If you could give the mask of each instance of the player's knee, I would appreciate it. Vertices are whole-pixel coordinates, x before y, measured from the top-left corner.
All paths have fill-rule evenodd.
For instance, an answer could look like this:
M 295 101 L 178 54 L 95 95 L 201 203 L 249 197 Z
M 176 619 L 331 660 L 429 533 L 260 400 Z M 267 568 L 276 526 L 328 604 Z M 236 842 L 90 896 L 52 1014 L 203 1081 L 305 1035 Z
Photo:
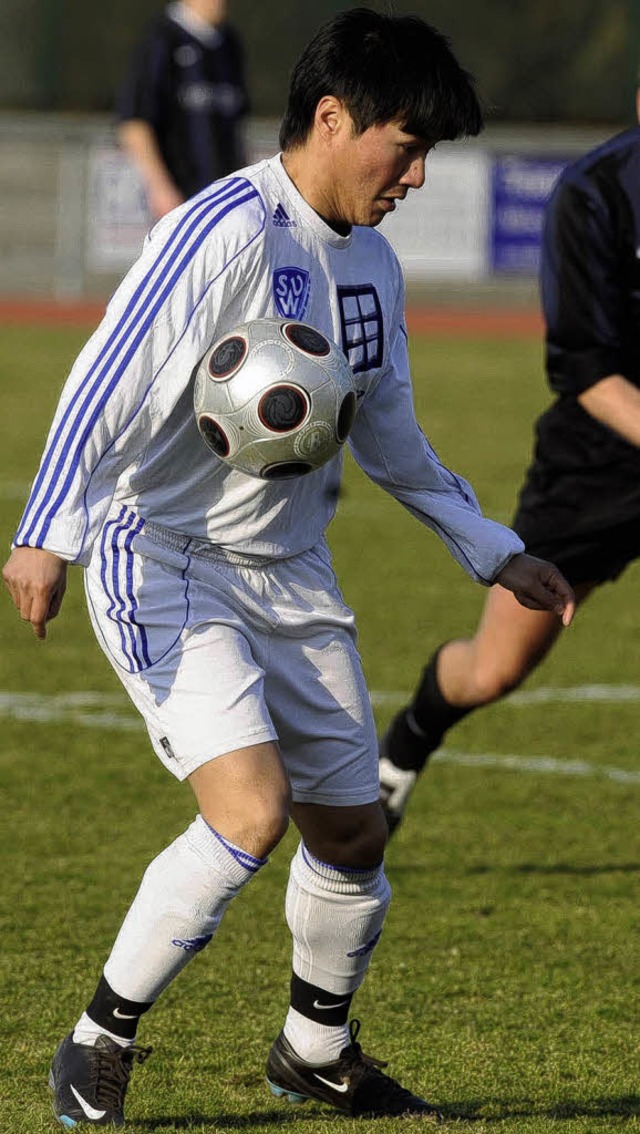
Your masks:
M 289 812 L 288 801 L 283 800 L 262 800 L 254 801 L 248 806 L 245 818 L 237 820 L 237 825 L 243 828 L 238 840 L 234 839 L 244 849 L 254 848 L 251 852 L 259 858 L 265 858 L 274 850 L 286 833 L 289 823 Z
M 525 669 L 516 663 L 477 667 L 474 673 L 474 680 L 473 684 L 475 700 L 478 706 L 487 705 L 504 697 L 514 690 L 520 685 L 526 674 Z
M 201 809 L 202 816 L 208 824 L 241 849 L 258 858 L 266 858 L 284 836 L 289 826 L 289 795 L 277 793 L 271 796 L 260 795 L 245 797 L 241 809 L 228 804 L 220 809 Z
M 316 833 L 313 843 L 309 848 L 317 858 L 332 865 L 356 869 L 367 869 L 377 865 L 382 861 L 388 834 L 388 828 L 382 809 L 375 804 L 370 807 L 360 809 L 360 814 L 348 821 L 339 822 L 329 823 L 321 835 Z

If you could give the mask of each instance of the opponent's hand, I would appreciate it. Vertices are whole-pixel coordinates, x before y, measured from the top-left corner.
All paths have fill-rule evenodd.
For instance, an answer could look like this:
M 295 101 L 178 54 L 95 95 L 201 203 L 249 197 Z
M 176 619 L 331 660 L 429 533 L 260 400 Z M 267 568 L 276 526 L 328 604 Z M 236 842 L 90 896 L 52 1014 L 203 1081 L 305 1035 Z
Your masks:
M 576 607 L 576 599 L 572 588 L 559 570 L 550 562 L 522 553 L 512 558 L 492 581 L 511 591 L 522 606 L 534 610 L 546 610 L 556 613 L 561 619 L 564 626 L 568 626 L 573 618 Z
M 23 546 L 14 549 L 3 570 L 4 582 L 22 619 L 31 623 L 35 635 L 40 639 L 46 638 L 46 623 L 59 613 L 66 588 L 67 562 L 55 554 L 43 549 Z

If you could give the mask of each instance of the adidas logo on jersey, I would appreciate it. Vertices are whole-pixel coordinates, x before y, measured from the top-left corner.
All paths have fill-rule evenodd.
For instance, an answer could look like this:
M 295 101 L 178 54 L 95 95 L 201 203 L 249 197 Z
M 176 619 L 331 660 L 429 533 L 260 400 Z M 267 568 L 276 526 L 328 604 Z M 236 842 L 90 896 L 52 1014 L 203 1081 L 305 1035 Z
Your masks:
M 278 203 L 274 211 L 272 219 L 274 226 L 285 228 L 297 227 L 296 222 L 290 218 L 281 203 Z

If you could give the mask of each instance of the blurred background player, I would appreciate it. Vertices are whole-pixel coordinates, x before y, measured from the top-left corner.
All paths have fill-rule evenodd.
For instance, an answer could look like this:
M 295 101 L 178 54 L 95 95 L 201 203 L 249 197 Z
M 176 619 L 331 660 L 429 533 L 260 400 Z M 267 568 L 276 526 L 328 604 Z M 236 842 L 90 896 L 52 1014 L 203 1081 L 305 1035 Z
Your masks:
M 132 66 L 118 97 L 118 139 L 137 167 L 145 187 L 150 213 L 157 219 L 217 179 L 245 165 L 243 121 L 249 107 L 241 40 L 236 30 L 225 20 L 227 0 L 181 0 L 168 5 L 163 15 L 153 23 L 135 51 Z
M 553 191 L 546 211 L 541 266 L 541 295 L 546 328 L 546 373 L 556 399 L 536 422 L 534 455 L 522 488 L 513 524 L 530 554 L 554 561 L 573 586 L 580 605 L 598 585 L 617 579 L 629 563 L 640 556 L 640 127 L 636 126 L 602 144 L 566 168 Z M 491 588 L 475 636 L 442 644 L 427 663 L 412 700 L 396 715 L 380 743 L 381 796 L 391 831 L 397 826 L 420 772 L 449 729 L 478 707 L 492 703 L 515 689 L 548 654 L 561 628 L 553 614 L 523 608 L 509 592 L 498 586 Z

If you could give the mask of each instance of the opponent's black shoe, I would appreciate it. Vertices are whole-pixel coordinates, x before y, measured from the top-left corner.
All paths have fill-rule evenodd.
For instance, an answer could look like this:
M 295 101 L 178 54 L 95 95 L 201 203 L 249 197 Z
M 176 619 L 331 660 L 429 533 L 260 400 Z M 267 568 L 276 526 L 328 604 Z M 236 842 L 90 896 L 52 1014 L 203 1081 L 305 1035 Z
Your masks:
M 131 1046 L 123 1048 L 107 1035 L 100 1035 L 94 1046 L 75 1043 L 71 1032 L 61 1043 L 55 1054 L 49 1074 L 49 1085 L 53 1095 L 54 1115 L 63 1126 L 73 1129 L 78 1123 L 122 1126 L 124 1122 L 124 1100 L 134 1062 L 143 1063 L 151 1053 L 151 1047 L 145 1048 Z
M 300 1059 L 281 1032 L 271 1048 L 266 1067 L 267 1082 L 273 1094 L 294 1103 L 302 1103 L 310 1099 L 325 1102 L 354 1117 L 405 1116 L 422 1116 L 436 1121 L 442 1117 L 435 1107 L 418 1097 L 381 1071 L 385 1063 L 364 1054 L 356 1041 L 360 1028 L 360 1021 L 352 1020 L 350 1024 L 351 1043 L 344 1048 L 337 1060 L 324 1064 L 310 1064 Z

